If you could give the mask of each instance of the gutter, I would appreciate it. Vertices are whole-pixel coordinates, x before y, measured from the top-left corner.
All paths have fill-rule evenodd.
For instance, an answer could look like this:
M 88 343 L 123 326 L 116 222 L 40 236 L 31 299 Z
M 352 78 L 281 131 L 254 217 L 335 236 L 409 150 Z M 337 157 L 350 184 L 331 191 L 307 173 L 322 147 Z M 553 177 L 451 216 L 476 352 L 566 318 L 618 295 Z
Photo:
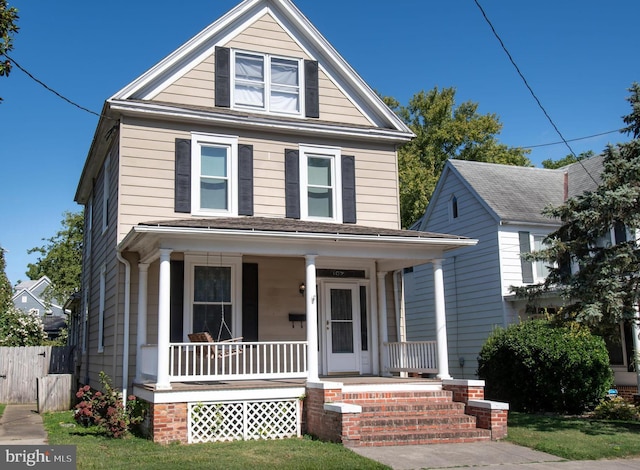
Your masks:
M 123 340 L 123 357 L 122 366 L 123 370 L 122 385 L 122 395 L 123 407 L 126 411 L 127 397 L 129 358 L 129 340 L 130 300 L 131 266 L 129 262 L 124 258 L 119 250 L 116 253 L 117 258 L 125 267 L 125 282 L 124 305 L 124 317 Z

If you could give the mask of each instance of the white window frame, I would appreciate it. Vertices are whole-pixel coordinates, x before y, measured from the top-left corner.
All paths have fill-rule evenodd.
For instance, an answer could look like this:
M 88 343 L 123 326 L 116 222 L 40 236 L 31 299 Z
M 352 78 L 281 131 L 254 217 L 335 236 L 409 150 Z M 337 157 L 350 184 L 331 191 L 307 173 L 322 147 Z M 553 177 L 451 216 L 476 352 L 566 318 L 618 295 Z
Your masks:
M 300 162 L 299 169 L 301 218 L 304 220 L 342 223 L 342 190 L 341 159 L 341 149 L 336 147 L 326 147 L 311 145 L 300 145 L 299 150 Z M 332 163 L 331 174 L 333 181 L 332 217 L 323 217 L 313 216 L 309 214 L 308 196 L 308 161 L 309 157 L 321 157 L 331 159 Z
M 192 171 L 192 184 L 191 199 L 192 214 L 197 215 L 209 216 L 213 215 L 234 216 L 238 216 L 238 136 L 232 136 L 218 135 L 210 134 L 192 133 L 191 157 Z M 200 179 L 201 181 L 201 149 L 209 145 L 212 146 L 228 147 L 227 160 L 227 172 L 228 192 L 227 209 L 222 210 L 201 208 Z
M 98 353 L 104 353 L 104 323 L 106 298 L 106 265 L 103 265 L 100 270 L 99 289 L 99 303 L 98 332 L 98 336 L 97 349 Z
M 108 227 L 108 220 L 109 198 L 109 185 L 110 173 L 109 169 L 110 165 L 110 155 L 105 161 L 104 165 L 103 178 L 103 195 L 102 218 L 102 232 L 103 234 L 107 231 Z
M 230 77 L 231 83 L 230 89 L 231 99 L 231 105 L 233 109 L 237 109 L 248 110 L 272 114 L 294 116 L 304 116 L 304 64 L 302 59 L 298 58 L 241 50 L 232 49 Z M 236 58 L 237 54 L 259 57 L 263 59 L 264 73 L 264 106 L 260 107 L 240 104 L 236 104 L 235 90 L 236 86 Z M 289 112 L 282 110 L 275 110 L 271 109 L 271 93 L 272 89 L 271 72 L 271 63 L 272 59 L 279 59 L 291 61 L 297 63 L 298 73 L 298 110 L 295 112 Z
M 213 254 L 206 255 L 200 254 L 192 254 L 186 253 L 184 258 L 185 264 L 184 289 L 185 294 L 184 299 L 183 310 L 185 314 L 183 318 L 184 342 L 188 341 L 187 335 L 192 332 L 193 324 L 194 284 L 195 266 L 226 267 L 231 267 L 231 294 L 232 316 L 230 328 L 234 337 L 238 337 L 242 336 L 242 299 L 241 291 L 242 279 L 242 260 L 241 256 Z M 217 338 L 217 332 L 213 332 L 212 336 L 215 342 Z

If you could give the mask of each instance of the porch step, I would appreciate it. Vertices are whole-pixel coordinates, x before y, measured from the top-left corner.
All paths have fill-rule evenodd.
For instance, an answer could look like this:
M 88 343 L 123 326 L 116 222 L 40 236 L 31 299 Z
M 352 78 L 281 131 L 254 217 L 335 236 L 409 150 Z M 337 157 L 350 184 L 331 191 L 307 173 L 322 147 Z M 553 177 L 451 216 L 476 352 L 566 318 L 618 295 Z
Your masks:
M 476 428 L 476 417 L 464 414 L 465 404 L 453 401 L 452 392 L 440 390 L 413 390 L 409 391 L 365 391 L 343 392 L 342 401 L 362 406 L 360 417 L 360 446 L 406 445 L 472 442 L 490 440 L 491 436 L 490 431 Z

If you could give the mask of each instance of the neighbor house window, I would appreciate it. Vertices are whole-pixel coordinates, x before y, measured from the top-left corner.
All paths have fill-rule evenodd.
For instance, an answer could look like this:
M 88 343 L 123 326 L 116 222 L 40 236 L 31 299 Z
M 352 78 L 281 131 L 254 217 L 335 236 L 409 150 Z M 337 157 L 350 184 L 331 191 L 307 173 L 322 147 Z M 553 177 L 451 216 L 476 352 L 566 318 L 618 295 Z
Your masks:
M 340 206 L 341 196 L 341 179 L 340 150 L 336 148 L 325 148 L 306 146 L 300 146 L 301 162 L 301 206 L 303 218 L 337 222 L 341 222 L 341 215 L 342 211 Z
M 102 231 L 103 233 L 107 230 L 108 226 L 109 196 L 109 185 L 110 173 L 109 175 L 110 158 L 108 157 L 104 163 L 103 180 L 103 196 L 102 219 Z
M 102 266 L 100 271 L 99 286 L 99 307 L 98 330 L 98 352 L 104 352 L 104 322 L 105 312 L 106 280 L 106 266 Z
M 521 259 L 522 279 L 523 283 L 534 283 L 543 282 L 549 274 L 548 261 L 538 261 L 532 262 L 524 259 L 523 254 L 539 251 L 545 248 L 544 240 L 547 235 L 539 235 L 524 231 L 518 232 L 520 253 Z
M 192 157 L 192 205 L 193 213 L 204 215 L 220 214 L 227 215 L 237 215 L 237 208 L 238 200 L 236 184 L 237 178 L 237 167 L 238 139 L 234 137 L 197 134 L 192 134 Z
M 534 261 L 534 274 L 536 282 L 540 282 L 544 281 L 549 274 L 548 262 L 544 261 Z M 533 243 L 533 251 L 539 251 L 545 248 L 544 240 L 547 236 L 539 235 L 532 235 Z
M 297 115 L 301 114 L 301 93 L 300 89 L 301 77 L 301 71 L 300 60 L 263 54 L 235 51 L 233 63 L 233 103 L 234 107 Z
M 458 200 L 456 196 L 453 196 L 450 201 L 450 218 L 453 219 L 457 219 L 458 217 Z

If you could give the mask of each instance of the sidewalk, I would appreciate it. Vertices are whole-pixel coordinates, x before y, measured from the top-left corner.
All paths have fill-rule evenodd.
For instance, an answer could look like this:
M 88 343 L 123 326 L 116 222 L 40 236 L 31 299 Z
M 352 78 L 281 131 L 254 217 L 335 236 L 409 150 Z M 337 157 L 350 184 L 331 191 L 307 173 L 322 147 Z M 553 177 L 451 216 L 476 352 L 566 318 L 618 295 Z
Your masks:
M 38 445 L 47 444 L 48 437 L 44 429 L 42 418 L 37 412 L 37 407 L 34 402 L 33 404 L 10 404 L 6 406 L 4 413 L 0 419 L 0 445 Z
M 351 449 L 361 455 L 387 465 L 395 470 L 432 469 L 458 468 L 462 467 L 471 468 L 482 467 L 486 468 L 497 467 L 501 470 L 548 470 L 552 469 L 563 470 L 640 470 L 640 459 L 626 459 L 587 461 L 568 461 L 558 457 L 524 447 L 505 442 L 480 442 L 468 444 L 443 444 L 404 446 L 366 447 Z

